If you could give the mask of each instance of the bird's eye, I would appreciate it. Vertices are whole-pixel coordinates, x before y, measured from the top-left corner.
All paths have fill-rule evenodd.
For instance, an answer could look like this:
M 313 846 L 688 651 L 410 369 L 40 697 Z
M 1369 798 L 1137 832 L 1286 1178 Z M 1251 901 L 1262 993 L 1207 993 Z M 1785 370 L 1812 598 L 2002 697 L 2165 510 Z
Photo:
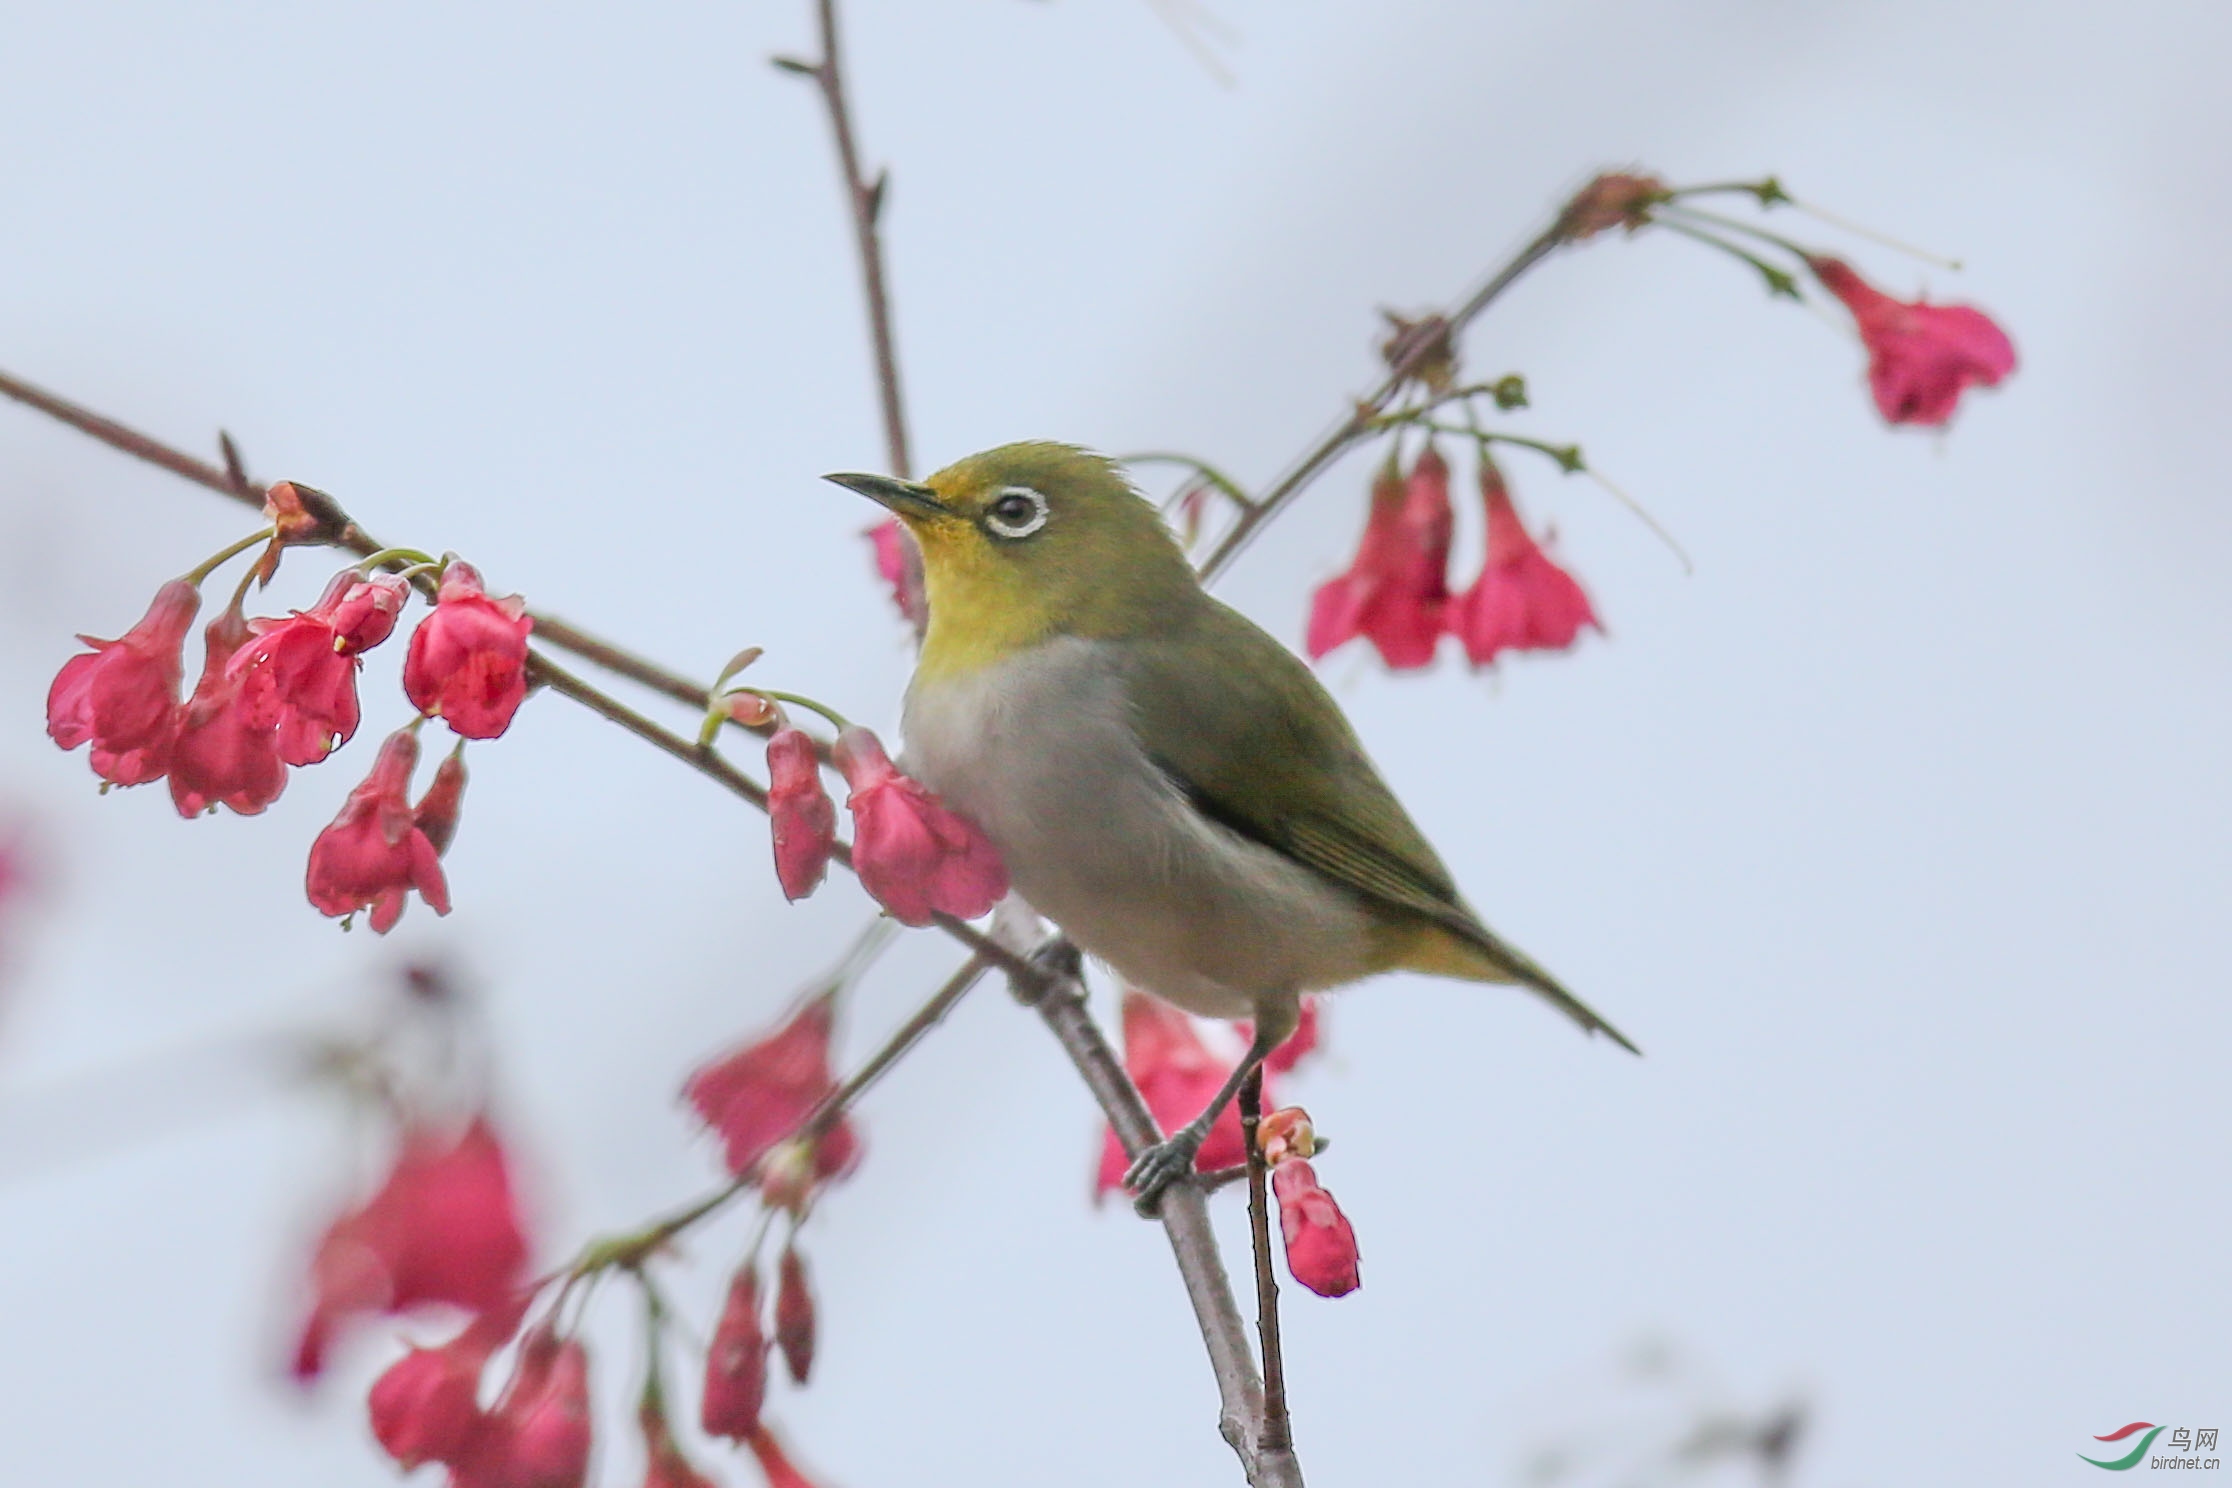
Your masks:
M 1048 517 L 1048 502 L 1042 494 L 1028 487 L 1010 486 L 1002 490 L 985 510 L 986 527 L 995 535 L 1010 540 L 1026 538 L 1044 526 Z

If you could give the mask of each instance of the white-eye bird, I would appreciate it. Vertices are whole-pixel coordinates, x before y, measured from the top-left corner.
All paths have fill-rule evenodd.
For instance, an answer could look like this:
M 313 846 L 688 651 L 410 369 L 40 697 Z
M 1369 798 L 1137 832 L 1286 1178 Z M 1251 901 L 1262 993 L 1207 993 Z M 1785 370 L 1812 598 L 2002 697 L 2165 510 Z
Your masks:
M 1444 865 L 1369 761 L 1338 705 L 1305 664 L 1256 625 L 1208 594 L 1160 515 L 1108 458 L 1055 442 L 1006 444 L 951 465 L 919 483 L 860 473 L 827 477 L 889 507 L 922 549 L 929 622 L 903 711 L 904 767 L 985 831 L 1004 857 L 1015 891 L 1124 979 L 1200 1016 L 1255 1020 L 1251 1047 L 1208 1109 L 1136 1161 L 1125 1179 L 1146 1212 L 1171 1180 L 1189 1171 L 1212 1123 L 1248 1073 L 1295 1028 L 1301 995 L 1397 969 L 1527 987 L 1633 1052 L 1635 1046 L 1532 961 L 1486 928 L 1460 897 Z

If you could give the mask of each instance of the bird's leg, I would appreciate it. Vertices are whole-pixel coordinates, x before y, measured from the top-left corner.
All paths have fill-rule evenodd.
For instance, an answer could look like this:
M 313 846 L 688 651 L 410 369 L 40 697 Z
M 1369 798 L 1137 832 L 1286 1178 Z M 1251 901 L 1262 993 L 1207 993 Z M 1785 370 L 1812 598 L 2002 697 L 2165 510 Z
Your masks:
M 1151 1217 L 1157 1212 L 1161 1193 L 1170 1184 L 1190 1172 L 1213 1125 L 1226 1106 L 1234 1100 L 1242 1084 L 1293 1031 L 1298 1018 L 1299 1002 L 1291 997 L 1259 1000 L 1255 1030 L 1247 1051 L 1206 1107 L 1192 1120 L 1161 1142 L 1140 1151 L 1123 1177 L 1124 1186 L 1134 1194 L 1134 1207 L 1142 1216 Z

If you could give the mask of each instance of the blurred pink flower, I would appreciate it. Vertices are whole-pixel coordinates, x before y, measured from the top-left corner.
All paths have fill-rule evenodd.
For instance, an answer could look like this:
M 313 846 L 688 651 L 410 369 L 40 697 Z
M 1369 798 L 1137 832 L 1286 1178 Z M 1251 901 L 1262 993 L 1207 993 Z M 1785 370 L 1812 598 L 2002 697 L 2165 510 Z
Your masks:
M 710 1436 L 744 1440 L 757 1428 L 766 1392 L 768 1342 L 761 1323 L 758 1279 L 755 1266 L 748 1260 L 733 1276 L 721 1315 L 707 1351 L 707 1368 L 701 1400 L 700 1426 Z
M 807 1001 L 780 1028 L 701 1067 L 688 1080 L 683 1094 L 702 1121 L 722 1138 L 728 1170 L 739 1177 L 749 1173 L 780 1143 L 792 1135 L 836 1085 L 829 1066 L 836 994 L 829 991 Z M 823 1180 L 843 1175 L 858 1161 L 860 1142 L 850 1117 L 842 1117 L 815 1146 L 814 1176 Z
M 1995 386 L 2016 368 L 2016 353 L 2007 335 L 1989 316 L 1971 306 L 1898 301 L 1871 286 L 1846 264 L 1832 257 L 1818 256 L 1806 260 L 1815 277 L 1850 309 L 1869 355 L 1868 381 L 1880 413 L 1889 423 L 1942 426 L 1952 418 L 1962 393 L 1971 385 Z
M 505 1306 L 519 1282 L 529 1248 L 514 1198 L 506 1155 L 486 1116 L 478 1116 L 455 1136 L 420 1127 L 403 1132 L 398 1153 L 381 1186 L 360 1205 L 333 1221 L 319 1243 L 310 1270 L 315 1298 L 297 1347 L 293 1373 L 306 1381 L 320 1373 L 333 1334 L 349 1317 L 369 1313 L 400 1313 L 425 1304 L 442 1303 L 479 1313 Z

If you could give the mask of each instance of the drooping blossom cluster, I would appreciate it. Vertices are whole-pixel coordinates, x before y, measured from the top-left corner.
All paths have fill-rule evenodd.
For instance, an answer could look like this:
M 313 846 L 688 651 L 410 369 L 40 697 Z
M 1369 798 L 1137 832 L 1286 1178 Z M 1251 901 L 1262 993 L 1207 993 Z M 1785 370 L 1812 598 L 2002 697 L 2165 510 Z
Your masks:
M 1449 465 L 1430 443 L 1405 474 L 1391 454 L 1374 481 L 1363 539 L 1348 570 L 1318 587 L 1313 600 L 1305 648 L 1314 661 L 1358 636 L 1369 639 L 1390 671 L 1412 671 L 1432 665 L 1442 635 L 1456 635 L 1473 667 L 1488 666 L 1506 651 L 1562 650 L 1572 645 L 1582 629 L 1599 624 L 1584 591 L 1524 527 L 1499 469 L 1483 447 L 1478 458 L 1479 482 L 1486 514 L 1485 557 L 1480 575 L 1464 593 L 1451 596 L 1447 573 L 1453 528 Z
M 1121 1008 L 1125 1068 L 1160 1127 L 1169 1133 L 1193 1119 L 1219 1090 L 1239 1061 L 1212 1051 L 1193 1016 L 1141 990 L 1125 989 Z M 1318 1050 L 1321 1036 L 1319 1003 L 1305 998 L 1297 1030 L 1264 1061 L 1264 1101 L 1269 1104 L 1274 1077 L 1289 1074 L 1304 1057 Z M 1237 1167 L 1245 1161 L 1246 1153 L 1237 1106 L 1228 1104 L 1212 1125 L 1196 1159 L 1195 1171 L 1206 1173 Z M 1096 1200 L 1119 1190 L 1130 1161 L 1113 1129 L 1106 1129 L 1095 1187 Z M 1241 1024 L 1243 1038 L 1249 1025 Z
M 1307 1112 L 1297 1107 L 1269 1112 L 1258 1125 L 1257 1140 L 1270 1171 L 1270 1185 L 1278 1206 L 1283 1242 L 1290 1272 L 1300 1284 L 1322 1296 L 1339 1297 L 1359 1288 L 1358 1250 L 1353 1228 L 1329 1192 L 1319 1182 L 1310 1160 L 1315 1154 L 1317 1142 Z
M 244 615 L 248 578 L 205 629 L 202 670 L 190 696 L 179 699 L 186 635 L 200 604 L 200 585 L 215 566 L 267 537 L 271 540 L 249 576 L 269 580 L 289 540 L 303 540 L 318 527 L 297 487 L 281 481 L 268 494 L 266 532 L 234 546 L 189 576 L 163 584 L 141 622 L 115 641 L 81 636 L 91 650 L 64 663 L 48 694 L 48 733 L 65 750 L 89 744 L 92 769 L 109 785 L 135 786 L 167 777 L 175 807 L 188 819 L 225 807 L 241 815 L 259 814 L 283 793 L 290 769 L 318 764 L 355 737 L 361 717 L 357 683 L 363 656 L 394 633 L 412 591 L 406 578 L 367 565 L 341 570 L 311 607 L 268 618 Z M 389 737 L 368 776 L 312 847 L 305 892 L 319 911 L 339 918 L 369 907 L 375 931 L 394 926 L 410 890 L 444 914 L 449 904 L 438 857 L 454 835 L 465 776 L 454 754 L 415 808 L 405 799 L 418 744 L 407 729 Z M 518 596 L 491 599 L 472 566 L 454 558 L 421 567 L 442 571 L 432 611 L 413 632 L 404 671 L 405 690 L 422 717 L 442 717 L 460 738 L 489 739 L 504 733 L 525 696 L 530 621 Z
M 712 1488 L 667 1412 L 662 1365 L 670 1346 L 701 1336 L 696 1328 L 672 1329 L 649 1268 L 666 1256 L 670 1232 L 654 1229 L 589 1246 L 571 1268 L 527 1279 L 528 1244 L 506 1152 L 486 1114 L 446 1123 L 421 1110 L 470 1103 L 470 1091 L 456 1090 L 456 997 L 438 968 L 417 967 L 405 978 L 406 1000 L 329 1067 L 343 1085 L 395 1120 L 397 1151 L 381 1181 L 327 1225 L 309 1267 L 312 1296 L 294 1367 L 305 1384 L 321 1373 L 348 1325 L 377 1314 L 400 1316 L 415 1330 L 463 1313 L 446 1338 L 413 1337 L 371 1385 L 365 1402 L 374 1438 L 405 1472 L 430 1463 L 445 1468 L 448 1488 L 583 1488 L 590 1479 L 595 1434 L 591 1351 L 580 1306 L 597 1275 L 635 1282 L 644 1300 L 643 1387 L 635 1416 L 643 1437 L 645 1488 Z M 793 1385 L 807 1381 L 816 1351 L 816 1303 L 799 1237 L 817 1185 L 845 1170 L 858 1151 L 850 1126 L 834 1127 L 836 1164 L 817 1169 L 805 1143 L 792 1138 L 800 1116 L 833 1087 L 828 1070 L 829 996 L 808 999 L 776 1029 L 750 1043 L 694 1095 L 721 1094 L 719 1113 L 757 1133 L 783 1126 L 752 1172 L 764 1204 L 790 1222 L 767 1292 L 758 1238 L 737 1269 L 705 1346 L 696 1425 L 705 1436 L 738 1442 L 776 1488 L 813 1488 L 764 1420 L 771 1359 L 778 1353 Z M 423 1059 L 431 1036 L 446 1050 L 425 1067 L 402 1061 Z M 742 1130 L 738 1140 L 767 1148 Z

